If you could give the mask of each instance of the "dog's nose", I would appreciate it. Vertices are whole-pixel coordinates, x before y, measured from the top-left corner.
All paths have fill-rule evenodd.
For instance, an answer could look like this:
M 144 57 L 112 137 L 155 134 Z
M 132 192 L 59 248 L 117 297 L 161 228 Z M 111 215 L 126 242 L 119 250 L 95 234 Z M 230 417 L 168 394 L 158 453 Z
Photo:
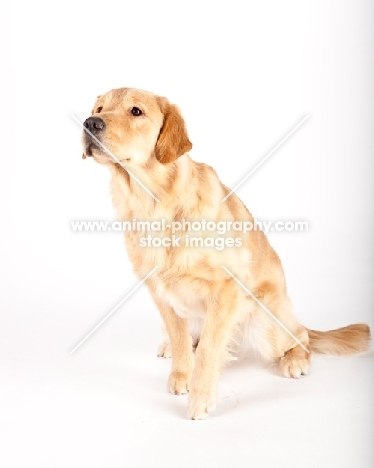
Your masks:
M 91 116 L 85 120 L 83 124 L 85 128 L 86 128 L 93 134 L 95 134 L 105 129 L 105 123 L 101 118 L 93 116 Z

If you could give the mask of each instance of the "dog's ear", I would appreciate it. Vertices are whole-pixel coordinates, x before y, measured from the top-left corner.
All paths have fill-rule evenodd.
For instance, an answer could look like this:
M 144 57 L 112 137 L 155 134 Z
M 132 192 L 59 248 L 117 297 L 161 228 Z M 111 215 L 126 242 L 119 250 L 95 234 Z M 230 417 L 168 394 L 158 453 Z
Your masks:
M 176 106 L 169 103 L 165 98 L 160 101 L 160 106 L 164 116 L 163 124 L 155 147 L 155 153 L 157 160 L 164 164 L 173 162 L 182 155 L 191 150 L 192 146 L 191 142 L 189 140 L 184 121 L 179 110 Z

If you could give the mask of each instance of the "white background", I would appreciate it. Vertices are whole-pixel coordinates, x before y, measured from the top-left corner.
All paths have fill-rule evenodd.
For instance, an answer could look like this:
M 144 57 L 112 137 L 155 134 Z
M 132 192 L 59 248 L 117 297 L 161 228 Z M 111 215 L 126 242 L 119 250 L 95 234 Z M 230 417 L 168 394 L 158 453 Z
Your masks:
M 74 233 L 69 226 L 72 220 L 114 220 L 108 189 L 109 173 L 91 160 L 81 161 L 80 128 L 71 118 L 72 113 L 83 121 L 89 114 L 96 96 L 114 87 L 133 86 L 164 95 L 181 108 L 194 146 L 191 157 L 214 166 L 223 182 L 233 188 L 307 113 L 311 117 L 237 192 L 256 218 L 268 220 L 308 220 L 309 233 L 270 234 L 270 241 L 281 256 L 297 316 L 304 325 L 318 329 L 334 328 L 356 322 L 373 324 L 372 176 L 373 172 L 373 8 L 369 1 L 271 1 L 255 2 L 41 2 L 13 2 L 12 11 L 3 11 L 2 37 L 1 184 L 0 343 L 1 465 L 9 467 L 149 467 L 168 466 L 225 467 L 372 467 L 372 354 L 345 358 L 315 357 L 310 376 L 299 381 L 283 380 L 277 371 L 252 362 L 234 364 L 222 374 L 218 410 L 202 423 L 186 420 L 186 398 L 168 395 L 165 384 L 170 363 L 154 356 L 161 337 L 158 314 L 143 286 L 72 357 L 69 352 L 137 283 L 126 256 L 121 233 Z

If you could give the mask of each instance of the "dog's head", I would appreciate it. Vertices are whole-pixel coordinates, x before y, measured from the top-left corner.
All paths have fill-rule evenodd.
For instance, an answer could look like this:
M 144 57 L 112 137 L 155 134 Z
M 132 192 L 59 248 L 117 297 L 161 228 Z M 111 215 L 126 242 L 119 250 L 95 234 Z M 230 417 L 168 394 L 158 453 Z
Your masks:
M 151 160 L 164 164 L 171 163 L 191 149 L 192 145 L 189 141 L 184 122 L 177 107 L 169 103 L 165 98 L 157 96 L 149 92 L 128 88 L 122 88 L 113 90 L 97 98 L 91 116 L 85 120 L 82 139 L 84 156 L 92 156 L 98 162 L 103 164 L 120 163 L 128 163 L 138 165 L 145 165 Z

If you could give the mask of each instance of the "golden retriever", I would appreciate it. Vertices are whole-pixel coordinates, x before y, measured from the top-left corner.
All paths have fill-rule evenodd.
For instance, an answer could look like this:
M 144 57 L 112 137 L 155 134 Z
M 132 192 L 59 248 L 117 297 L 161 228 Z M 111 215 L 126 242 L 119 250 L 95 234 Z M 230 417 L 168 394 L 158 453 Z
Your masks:
M 125 230 L 125 243 L 136 274 L 142 280 L 153 268 L 158 268 L 146 281 L 150 293 L 163 319 L 169 340 L 160 347 L 159 355 L 172 357 L 171 371 L 168 381 L 168 388 L 174 395 L 188 393 L 188 415 L 190 419 L 202 419 L 215 407 L 219 375 L 224 363 L 251 347 L 267 361 L 279 362 L 281 372 L 287 377 L 298 378 L 303 374 L 307 374 L 311 352 L 344 355 L 368 350 L 370 340 L 370 328 L 363 324 L 351 325 L 341 329 L 324 332 L 311 331 L 300 324 L 293 313 L 280 260 L 261 230 L 241 231 L 235 229 L 235 223 L 253 223 L 253 217 L 234 192 L 221 202 L 231 192 L 219 179 L 214 169 L 205 164 L 194 162 L 188 154 L 192 147 L 179 109 L 165 98 L 145 91 L 121 87 L 98 97 L 91 115 L 84 123 L 83 141 L 84 157 L 92 156 L 94 160 L 108 167 L 111 173 L 111 194 L 120 221 L 144 220 L 157 223 L 148 226 L 148 231 Z M 224 220 L 230 227 L 222 235 L 202 228 L 201 221 L 218 223 Z M 188 228 L 178 230 L 178 240 L 171 244 L 173 234 L 171 224 L 183 221 Z M 147 236 L 160 238 L 157 245 L 145 243 Z M 198 222 L 196 231 L 188 230 L 192 222 Z M 156 226 L 162 220 L 166 220 L 162 231 Z M 191 243 L 192 234 L 201 240 Z

